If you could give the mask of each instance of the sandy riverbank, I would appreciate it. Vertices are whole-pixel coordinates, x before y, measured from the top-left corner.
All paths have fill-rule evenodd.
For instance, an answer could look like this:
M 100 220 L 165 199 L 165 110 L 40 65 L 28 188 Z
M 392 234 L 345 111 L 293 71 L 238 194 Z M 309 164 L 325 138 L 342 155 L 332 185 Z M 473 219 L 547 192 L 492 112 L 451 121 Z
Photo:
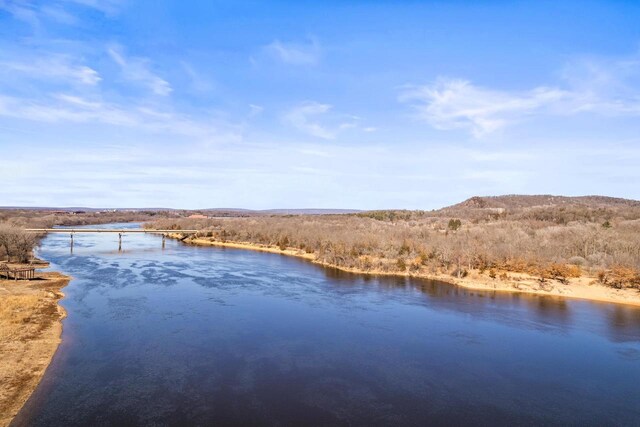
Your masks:
M 38 272 L 34 280 L 10 280 L 0 279 L 0 427 L 7 426 L 25 403 L 40 381 L 51 361 L 61 340 L 62 320 L 66 314 L 58 302 L 64 295 L 60 290 L 69 283 L 69 277 L 53 272 Z
M 384 275 L 414 277 L 442 281 L 466 288 L 489 291 L 514 292 L 561 297 L 575 298 L 603 302 L 624 304 L 640 306 L 640 292 L 633 289 L 616 289 L 599 284 L 594 277 L 583 277 L 569 279 L 567 284 L 562 284 L 556 281 L 549 281 L 542 283 L 535 277 L 520 273 L 508 273 L 508 279 L 490 278 L 486 273 L 481 275 L 479 271 L 471 271 L 466 278 L 459 278 L 446 274 L 432 274 L 423 271 L 402 273 L 398 272 L 366 271 L 341 267 L 318 261 L 313 253 L 309 254 L 301 250 L 290 248 L 283 250 L 276 246 L 259 245 L 247 242 L 222 242 L 207 238 L 184 239 L 184 243 L 202 246 L 216 246 L 259 251 L 280 254 L 302 258 L 317 264 L 357 274 Z M 168 236 L 174 238 L 182 238 L 178 233 Z

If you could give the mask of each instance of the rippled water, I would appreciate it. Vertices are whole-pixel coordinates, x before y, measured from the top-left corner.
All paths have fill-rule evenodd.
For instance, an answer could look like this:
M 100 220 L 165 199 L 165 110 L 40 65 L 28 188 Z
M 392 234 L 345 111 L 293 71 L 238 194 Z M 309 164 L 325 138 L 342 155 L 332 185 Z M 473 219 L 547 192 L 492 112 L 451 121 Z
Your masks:
M 99 235 L 76 235 L 73 255 L 69 253 L 69 235 L 51 235 L 44 240 L 38 255 L 52 261 L 52 268 L 74 276 L 62 303 L 69 315 L 64 321 L 63 341 L 42 383 L 16 420 L 15 425 L 65 426 L 80 425 L 400 425 L 476 424 L 638 425 L 640 421 L 640 310 L 624 306 L 511 294 L 472 291 L 437 282 L 396 278 L 372 278 L 346 274 L 280 255 L 219 248 L 190 247 L 171 240 L 163 250 L 158 236 L 125 235 L 122 252 L 117 251 L 117 235 Z

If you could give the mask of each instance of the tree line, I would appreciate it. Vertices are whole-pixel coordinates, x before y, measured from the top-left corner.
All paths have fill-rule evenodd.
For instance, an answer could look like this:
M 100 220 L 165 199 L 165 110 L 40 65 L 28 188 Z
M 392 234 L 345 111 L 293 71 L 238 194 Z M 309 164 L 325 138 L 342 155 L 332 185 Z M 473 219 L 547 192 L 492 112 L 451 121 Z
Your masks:
M 188 219 L 163 219 L 153 222 L 148 226 L 166 229 L 197 229 L 202 231 L 192 238 L 249 243 L 303 251 L 313 255 L 319 261 L 333 266 L 372 272 L 450 274 L 461 278 L 473 270 L 499 280 L 512 273 L 524 273 L 536 277 L 543 283 L 550 281 L 565 283 L 573 277 L 592 276 L 607 286 L 640 288 L 640 209 L 625 207 L 618 209 L 586 208 L 572 207 L 502 211 L 497 217 L 491 212 L 465 211 L 458 217 L 422 211 L 380 211 L 341 215 L 266 216 L 246 218 Z

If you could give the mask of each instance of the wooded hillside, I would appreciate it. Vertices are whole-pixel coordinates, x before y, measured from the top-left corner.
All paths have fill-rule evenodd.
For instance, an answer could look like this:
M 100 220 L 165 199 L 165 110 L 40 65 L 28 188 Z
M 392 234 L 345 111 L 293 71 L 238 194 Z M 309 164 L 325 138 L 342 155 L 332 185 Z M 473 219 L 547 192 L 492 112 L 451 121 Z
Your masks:
M 574 198 L 547 196 L 504 196 L 492 198 L 473 198 L 459 204 L 436 211 L 372 211 L 353 214 L 316 216 L 302 215 L 214 219 L 205 220 L 167 219 L 154 222 L 151 226 L 159 228 L 200 229 L 199 237 L 220 241 L 243 242 L 297 249 L 313 254 L 318 261 L 339 267 L 376 272 L 420 272 L 445 273 L 460 277 L 473 270 L 495 277 L 512 273 L 524 273 L 538 277 L 540 281 L 554 280 L 564 283 L 568 278 L 586 275 L 599 279 L 602 283 L 617 287 L 640 287 L 640 202 L 596 196 Z

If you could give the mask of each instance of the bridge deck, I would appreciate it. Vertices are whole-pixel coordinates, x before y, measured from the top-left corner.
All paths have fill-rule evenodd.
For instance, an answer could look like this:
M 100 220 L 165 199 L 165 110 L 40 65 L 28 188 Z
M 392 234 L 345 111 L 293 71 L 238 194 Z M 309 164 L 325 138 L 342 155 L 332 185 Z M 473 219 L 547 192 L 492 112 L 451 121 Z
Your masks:
M 103 229 L 97 228 L 93 229 L 83 228 L 76 229 L 72 228 L 45 228 L 41 229 L 24 229 L 28 232 L 49 233 L 163 233 L 178 233 L 182 234 L 187 233 L 196 233 L 200 230 L 170 230 L 148 229 Z

